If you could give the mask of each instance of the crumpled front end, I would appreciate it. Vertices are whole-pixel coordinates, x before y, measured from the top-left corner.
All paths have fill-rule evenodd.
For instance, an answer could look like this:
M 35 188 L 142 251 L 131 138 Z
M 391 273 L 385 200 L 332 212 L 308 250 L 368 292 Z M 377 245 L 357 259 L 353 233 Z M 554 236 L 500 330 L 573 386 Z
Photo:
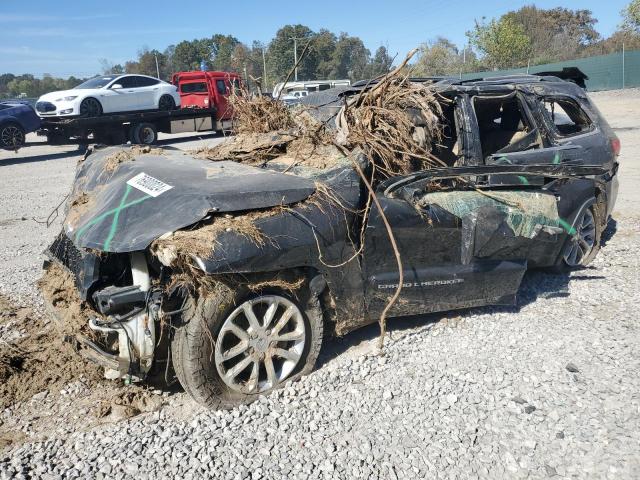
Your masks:
M 323 261 L 338 263 L 353 255 L 355 247 L 346 241 L 355 216 L 351 212 L 346 216 L 343 207 L 355 209 L 360 197 L 359 182 L 352 169 L 343 166 L 321 172 L 299 167 L 282 167 L 259 168 L 228 161 L 213 162 L 194 158 L 179 152 L 137 147 L 99 149 L 79 164 L 63 230 L 46 252 L 51 261 L 72 273 L 80 301 L 88 312 L 87 328 L 73 339 L 82 355 L 106 368 L 106 377 L 138 381 L 150 375 L 160 351 L 166 351 L 168 333 L 163 335 L 163 327 L 182 311 L 187 295 L 209 283 L 240 274 L 279 272 L 288 268 L 321 268 Z

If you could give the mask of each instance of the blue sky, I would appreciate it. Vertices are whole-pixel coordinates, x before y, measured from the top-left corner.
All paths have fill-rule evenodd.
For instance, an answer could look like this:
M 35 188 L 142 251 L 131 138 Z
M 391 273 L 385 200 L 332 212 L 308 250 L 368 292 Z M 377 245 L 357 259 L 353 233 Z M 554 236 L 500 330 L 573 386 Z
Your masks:
M 476 18 L 497 16 L 531 2 L 487 0 L 397 0 L 393 1 L 371 0 L 367 2 L 326 0 L 315 2 L 280 0 L 274 2 L 186 0 L 73 1 L 69 0 L 0 0 L 0 72 L 87 76 L 100 72 L 99 58 L 105 58 L 114 63 L 121 63 L 136 57 L 137 51 L 144 46 L 161 50 L 182 40 L 209 36 L 215 33 L 232 34 L 247 44 L 254 40 L 268 42 L 280 26 L 290 23 L 302 23 L 316 30 L 324 27 L 336 33 L 344 31 L 361 38 L 372 52 L 381 44 L 400 57 L 419 44 L 441 35 L 449 38 L 459 45 L 465 44 L 465 31 L 471 28 Z M 559 6 L 591 9 L 599 21 L 597 28 L 604 37 L 613 32 L 620 21 L 619 13 L 627 0 L 596 1 L 590 0 L 562 2 L 542 0 L 534 2 L 538 7 L 547 8 Z

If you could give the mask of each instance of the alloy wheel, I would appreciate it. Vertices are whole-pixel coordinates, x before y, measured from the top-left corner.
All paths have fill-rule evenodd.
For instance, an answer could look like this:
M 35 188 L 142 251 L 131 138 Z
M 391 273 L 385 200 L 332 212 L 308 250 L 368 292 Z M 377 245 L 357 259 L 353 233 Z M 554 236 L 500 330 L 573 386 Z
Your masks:
M 568 266 L 573 267 L 580 266 L 587 257 L 594 247 L 595 243 L 596 228 L 594 215 L 590 207 L 583 212 L 577 226 L 576 232 L 571 242 L 571 246 L 563 259 Z
M 80 116 L 93 117 L 101 115 L 101 107 L 98 101 L 92 98 L 88 98 L 81 102 L 80 109 Z
M 231 389 L 244 394 L 257 394 L 273 389 L 286 380 L 292 373 L 301 359 L 304 351 L 306 339 L 306 330 L 304 317 L 298 306 L 286 298 L 275 295 L 264 295 L 244 302 L 225 319 L 219 332 L 215 346 L 215 365 L 221 379 Z
M 2 145 L 8 148 L 16 148 L 21 146 L 24 144 L 25 140 L 24 132 L 18 127 L 14 125 L 8 125 L 2 129 L 0 138 Z
M 159 110 L 166 111 L 173 110 L 174 106 L 174 103 L 171 97 L 165 95 L 160 98 L 159 103 Z

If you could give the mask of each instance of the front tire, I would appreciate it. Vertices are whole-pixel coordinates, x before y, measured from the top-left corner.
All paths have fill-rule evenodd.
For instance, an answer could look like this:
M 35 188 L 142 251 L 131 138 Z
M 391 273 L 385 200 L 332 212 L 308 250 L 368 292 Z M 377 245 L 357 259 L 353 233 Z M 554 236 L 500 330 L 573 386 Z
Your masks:
M 25 145 L 25 132 L 23 128 L 16 123 L 11 122 L 3 125 L 0 128 L 0 145 L 3 149 L 12 150 L 17 150 Z
M 102 107 L 99 101 L 94 98 L 90 97 L 83 100 L 80 105 L 80 116 L 85 117 L 97 117 L 102 115 L 103 111 Z
M 318 299 L 306 298 L 296 299 L 283 291 L 275 290 L 253 293 L 243 289 L 235 291 L 221 284 L 216 292 L 204 298 L 192 299 L 185 316 L 186 323 L 177 330 L 172 341 L 172 358 L 177 377 L 185 390 L 195 401 L 209 408 L 229 408 L 252 402 L 261 394 L 265 394 L 312 371 L 320 349 L 323 333 L 323 321 Z

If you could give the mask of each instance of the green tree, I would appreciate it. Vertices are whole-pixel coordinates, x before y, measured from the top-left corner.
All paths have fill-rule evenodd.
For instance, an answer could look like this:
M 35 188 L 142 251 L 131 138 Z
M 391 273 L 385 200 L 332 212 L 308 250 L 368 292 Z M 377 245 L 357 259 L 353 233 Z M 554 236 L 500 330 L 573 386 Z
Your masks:
M 200 62 L 204 60 L 208 68 L 212 68 L 211 58 L 212 54 L 210 47 L 206 42 L 201 39 L 195 39 L 191 41 L 181 41 L 174 47 L 171 62 L 174 72 L 181 71 L 185 71 L 198 70 L 200 66 Z
M 333 67 L 330 74 L 331 79 L 349 79 L 356 81 L 366 77 L 367 69 L 370 59 L 370 51 L 364 45 L 361 39 L 357 37 L 353 37 L 343 32 L 338 38 L 332 58 Z
M 498 20 L 492 19 L 489 23 L 476 21 L 474 30 L 467 32 L 469 40 L 483 55 L 483 59 L 490 68 L 510 68 L 525 65 L 531 52 L 531 42 L 521 25 L 511 18 L 503 16 Z
M 388 73 L 391 69 L 393 62 L 393 58 L 389 54 L 387 48 L 381 45 L 376 51 L 370 63 L 367 68 L 367 78 L 374 78 Z
M 601 37 L 595 28 L 597 21 L 589 10 L 573 10 L 565 8 L 541 9 L 532 5 L 523 7 L 518 10 L 509 12 L 501 17 L 521 25 L 525 33 L 529 38 L 531 46 L 531 59 L 533 63 L 544 63 L 550 61 L 556 61 L 574 58 L 580 54 L 582 50 L 598 41 Z
M 621 15 L 623 19 L 622 28 L 624 30 L 632 31 L 640 33 L 640 0 L 633 0 L 622 10 Z
M 472 49 L 466 46 L 461 50 L 447 38 L 441 37 L 437 37 L 435 40 L 423 45 L 420 50 L 414 68 L 414 74 L 421 76 L 438 76 L 457 75 L 464 73 L 472 72 L 481 69 L 476 56 Z
M 333 33 L 325 29 L 321 29 L 313 38 L 312 44 L 310 45 L 311 53 L 315 58 L 315 79 L 329 79 L 334 67 L 334 61 L 333 57 L 336 47 L 337 38 Z
M 447 39 L 443 37 L 438 37 L 435 41 L 429 42 L 421 46 L 414 70 L 416 75 L 425 76 L 435 76 L 450 75 L 459 71 L 459 52 L 457 46 Z
M 204 40 L 212 54 L 211 68 L 214 70 L 228 71 L 233 69 L 233 54 L 236 48 L 240 43 L 238 39 L 232 36 L 228 35 L 215 34 L 209 39 Z
M 269 74 L 272 78 L 272 83 L 282 82 L 294 66 L 294 36 L 297 40 L 298 55 L 301 55 L 305 45 L 315 37 L 314 33 L 309 27 L 299 24 L 297 25 L 287 25 L 278 30 L 269 45 L 267 58 Z M 316 78 L 316 70 L 318 62 L 317 57 L 310 45 L 307 55 L 301 61 L 298 68 L 298 76 L 300 80 L 308 80 Z
M 108 75 L 109 74 L 121 74 L 126 72 L 123 66 L 119 64 L 114 64 L 109 60 L 105 58 L 100 58 L 99 62 L 101 66 L 102 74 Z

